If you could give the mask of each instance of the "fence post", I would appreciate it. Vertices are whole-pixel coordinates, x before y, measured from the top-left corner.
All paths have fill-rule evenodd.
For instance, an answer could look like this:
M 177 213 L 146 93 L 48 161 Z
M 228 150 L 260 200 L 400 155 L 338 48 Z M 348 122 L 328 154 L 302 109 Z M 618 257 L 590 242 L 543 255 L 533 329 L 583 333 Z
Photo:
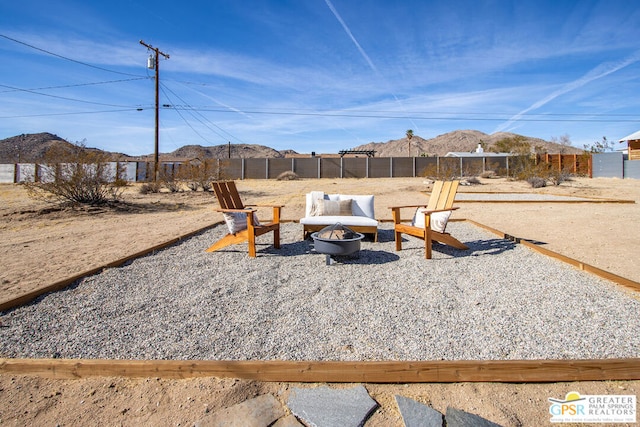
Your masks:
M 462 173 L 463 165 L 463 159 L 464 158 L 460 157 L 460 177 L 462 180 L 463 176 L 463 171 Z
M 390 170 L 390 177 L 393 178 L 393 157 L 390 157 L 390 166 L 389 164 Z
M 318 157 L 317 160 L 317 174 L 319 180 L 321 177 L 321 157 Z
M 340 178 L 344 178 L 344 174 L 343 172 L 344 166 L 343 162 L 344 158 L 342 157 L 340 157 Z
M 243 158 L 241 158 L 241 180 L 244 180 L 245 174 L 245 159 Z
M 562 161 L 563 159 L 561 154 L 558 154 L 558 172 L 561 173 L 562 173 Z
M 269 179 L 269 158 L 265 158 L 266 163 L 265 166 L 265 179 Z
M 509 176 L 509 156 L 507 156 L 506 159 L 506 172 L 508 178 Z
M 369 178 L 369 155 L 368 157 L 367 155 L 365 164 L 366 166 L 365 177 L 368 178 Z

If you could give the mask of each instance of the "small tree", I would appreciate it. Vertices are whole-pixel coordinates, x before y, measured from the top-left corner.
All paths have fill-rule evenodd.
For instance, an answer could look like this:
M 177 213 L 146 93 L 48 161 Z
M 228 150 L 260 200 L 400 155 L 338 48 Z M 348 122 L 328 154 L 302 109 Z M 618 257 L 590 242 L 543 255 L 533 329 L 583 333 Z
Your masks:
M 37 181 L 25 183 L 28 193 L 32 197 L 54 203 L 63 203 L 93 205 L 100 205 L 119 198 L 123 191 L 121 171 L 117 166 L 113 168 L 106 154 L 97 150 L 89 149 L 82 143 L 69 146 L 59 147 L 49 150 L 45 156 L 46 160 L 41 169 L 42 173 Z
M 601 141 L 597 141 L 592 144 L 585 144 L 584 147 L 585 151 L 594 154 L 600 153 L 609 152 L 614 150 L 614 146 L 607 140 L 606 136 L 603 136 Z
M 572 144 L 570 137 L 568 134 L 563 134 L 563 135 L 559 137 L 555 137 L 555 136 L 551 137 L 551 142 L 552 142 L 561 146 L 560 149 L 560 153 L 563 154 L 567 151 L 565 147 L 570 147 Z
M 413 131 L 412 129 L 408 129 L 406 132 L 406 136 L 408 141 L 408 157 L 411 157 L 411 141 L 413 137 Z

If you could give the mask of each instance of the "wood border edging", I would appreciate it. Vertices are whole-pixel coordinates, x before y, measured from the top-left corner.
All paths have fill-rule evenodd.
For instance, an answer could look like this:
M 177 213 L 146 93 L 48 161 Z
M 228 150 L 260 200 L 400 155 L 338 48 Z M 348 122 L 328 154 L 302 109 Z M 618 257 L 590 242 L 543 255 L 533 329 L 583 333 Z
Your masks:
M 27 359 L 0 359 L 0 374 L 32 375 L 58 379 L 76 379 L 94 377 L 110 377 L 142 378 L 151 377 L 170 379 L 179 379 L 201 377 L 236 378 L 271 382 L 390 383 L 442 383 L 465 382 L 503 382 L 507 383 L 577 381 L 630 380 L 640 380 L 640 359 L 571 360 L 488 360 L 430 361 L 366 361 L 358 362 L 336 361 L 279 361 L 273 360 L 229 361 L 177 360 L 147 360 Z
M 524 239 L 509 235 L 493 228 L 469 219 L 465 219 L 461 221 L 466 221 L 495 234 L 503 238 L 525 246 L 539 253 L 559 260 L 574 267 L 588 272 L 602 278 L 637 292 L 640 292 L 640 283 L 634 281 L 585 263 L 542 247 L 539 245 Z
M 38 297 L 44 294 L 64 289 L 80 279 L 99 273 L 104 270 L 110 268 L 119 267 L 132 260 L 149 254 L 175 244 L 180 241 L 202 232 L 221 224 L 224 221 L 218 221 L 162 243 L 119 259 L 77 274 L 71 277 L 59 281 L 52 284 L 41 287 L 10 300 L 0 302 L 0 312 L 4 311 L 24 305 L 34 300 Z

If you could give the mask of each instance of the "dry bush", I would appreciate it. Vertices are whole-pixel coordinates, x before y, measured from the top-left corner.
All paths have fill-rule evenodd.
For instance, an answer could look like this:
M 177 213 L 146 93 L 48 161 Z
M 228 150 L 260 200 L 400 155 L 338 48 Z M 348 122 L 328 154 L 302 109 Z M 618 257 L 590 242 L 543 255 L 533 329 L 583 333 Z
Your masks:
M 41 174 L 35 181 L 25 183 L 26 189 L 31 197 L 53 203 L 60 203 L 94 205 L 101 205 L 111 201 L 119 199 L 124 189 L 122 176 L 123 170 L 117 166 L 114 168 L 107 155 L 99 151 L 88 149 L 83 144 L 77 144 L 70 148 L 52 149 L 45 156 L 45 163 L 40 166 Z
M 495 171 L 491 170 L 486 170 L 480 174 L 480 178 L 489 179 L 496 178 L 497 176 Z
M 142 194 L 159 193 L 161 189 L 161 185 L 159 183 L 155 182 L 149 182 L 141 185 L 139 190 L 140 194 Z
M 279 181 L 288 180 L 297 180 L 300 178 L 299 177 L 295 172 L 291 171 L 286 171 L 279 174 L 276 179 Z
M 444 180 L 444 181 L 456 179 L 460 177 L 461 173 L 459 165 L 459 158 L 441 158 L 439 164 L 440 165 L 430 165 L 422 170 L 420 176 L 435 180 Z
M 179 166 L 176 175 L 176 180 L 182 182 L 192 191 L 198 191 L 201 187 L 203 191 L 210 191 L 212 187 L 211 185 L 211 181 L 217 180 L 220 174 L 216 162 L 212 161 L 206 161 L 204 162 L 188 162 Z
M 531 177 L 527 179 L 527 181 L 531 186 L 533 188 L 539 188 L 546 187 L 546 183 L 547 183 L 546 179 L 540 177 L 534 176 Z

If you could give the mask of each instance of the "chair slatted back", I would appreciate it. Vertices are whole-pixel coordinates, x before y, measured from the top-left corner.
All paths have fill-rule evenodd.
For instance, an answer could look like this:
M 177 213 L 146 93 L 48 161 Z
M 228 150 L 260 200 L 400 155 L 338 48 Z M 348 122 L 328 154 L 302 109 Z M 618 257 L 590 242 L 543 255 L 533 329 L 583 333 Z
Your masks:
M 459 183 L 456 179 L 455 181 L 436 181 L 432 190 L 427 207 L 428 210 L 443 210 L 450 209 L 453 205 Z
M 213 182 L 213 188 L 220 205 L 221 209 L 244 209 L 244 206 L 240 197 L 238 193 L 237 188 L 234 181 L 221 181 L 219 182 Z

